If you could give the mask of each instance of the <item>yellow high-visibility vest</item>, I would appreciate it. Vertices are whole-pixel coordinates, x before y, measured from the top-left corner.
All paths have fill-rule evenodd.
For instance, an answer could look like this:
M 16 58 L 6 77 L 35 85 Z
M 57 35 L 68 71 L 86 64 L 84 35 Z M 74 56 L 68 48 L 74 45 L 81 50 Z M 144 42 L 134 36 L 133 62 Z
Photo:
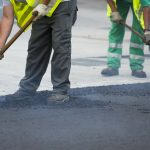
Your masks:
M 145 28 L 144 25 L 143 12 L 141 8 L 142 8 L 141 5 L 140 0 L 133 0 L 133 9 L 137 18 L 139 21 L 143 29 Z M 110 18 L 111 14 L 111 10 L 108 4 L 107 7 L 107 14 Z M 116 0 L 114 0 L 114 1 L 116 5 Z
M 12 5 L 13 5 L 14 12 L 17 22 L 18 26 L 20 27 L 24 26 L 25 23 L 31 18 L 33 9 L 35 7 L 40 3 L 43 1 L 41 0 L 26 0 L 26 3 L 15 1 L 17 0 L 10 0 Z M 49 17 L 51 17 L 56 9 L 63 0 L 50 0 L 54 2 L 50 5 L 50 9 L 47 15 Z
M 140 1 L 141 0 L 133 0 L 133 6 L 135 14 L 141 25 L 143 29 L 145 29 L 144 22 L 144 17 L 142 7 Z

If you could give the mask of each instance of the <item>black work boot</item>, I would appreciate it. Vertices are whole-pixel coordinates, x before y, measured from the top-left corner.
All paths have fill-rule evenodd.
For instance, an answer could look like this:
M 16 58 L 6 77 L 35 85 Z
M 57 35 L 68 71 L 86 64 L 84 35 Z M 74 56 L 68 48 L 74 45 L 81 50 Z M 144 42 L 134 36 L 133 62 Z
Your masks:
M 132 70 L 132 76 L 139 78 L 146 78 L 147 77 L 146 73 L 142 70 Z
M 48 104 L 55 103 L 61 104 L 62 103 L 69 101 L 69 95 L 67 93 L 57 92 L 53 92 L 48 98 L 47 100 Z
M 101 74 L 104 76 L 114 76 L 119 75 L 119 70 L 115 68 L 111 68 L 110 67 L 103 69 L 101 72 Z
M 33 96 L 35 96 L 35 92 L 33 93 L 26 92 L 18 90 L 18 92 L 17 90 L 14 94 L 6 95 L 5 97 L 5 101 L 20 101 L 32 99 Z

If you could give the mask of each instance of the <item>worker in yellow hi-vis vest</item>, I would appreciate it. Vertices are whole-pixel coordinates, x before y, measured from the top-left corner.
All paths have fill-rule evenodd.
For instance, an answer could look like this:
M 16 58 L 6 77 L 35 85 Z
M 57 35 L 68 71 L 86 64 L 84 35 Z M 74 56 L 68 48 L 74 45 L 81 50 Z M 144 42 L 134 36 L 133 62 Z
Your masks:
M 70 84 L 69 77 L 71 65 L 71 32 L 72 26 L 75 21 L 76 10 L 76 6 L 77 0 L 9 0 L 3 0 L 3 4 L 7 2 L 7 6 L 3 6 L 4 9 L 8 8 L 4 15 L 8 15 L 9 11 L 13 12 L 11 18 L 14 14 L 17 20 L 18 25 L 21 27 L 28 21 L 34 11 L 38 11 L 38 15 L 32 25 L 31 36 L 29 41 L 28 52 L 26 67 L 25 74 L 24 78 L 20 82 L 20 86 L 18 90 L 14 94 L 5 96 L 6 100 L 22 100 L 27 99 L 33 97 L 36 93 L 36 91 L 40 84 L 41 80 L 47 69 L 47 68 L 53 48 L 53 54 L 51 62 L 51 79 L 53 86 L 53 90 L 52 94 L 48 98 L 48 103 L 53 101 L 58 102 L 63 102 L 69 100 L 69 96 L 68 91 L 70 88 Z M 7 38 L 10 33 L 13 21 L 10 21 L 10 19 L 2 19 L 1 23 L 2 23 L 0 30 L 1 37 L 0 41 L 2 47 L 6 43 Z M 7 21 L 11 24 L 7 28 L 7 32 L 3 32 L 6 28 L 4 30 L 4 25 Z
M 108 3 L 110 7 L 108 7 L 108 14 L 110 17 L 112 22 L 112 26 L 110 31 L 109 34 L 109 44 L 107 62 L 107 68 L 102 70 L 101 74 L 105 76 L 110 76 L 119 75 L 119 70 L 121 62 L 122 51 L 122 47 L 125 30 L 125 28 L 122 24 L 118 23 L 122 20 L 126 20 L 130 7 L 131 8 L 133 16 L 133 22 L 132 27 L 136 30 L 142 35 L 144 36 L 144 30 L 145 32 L 145 36 L 147 43 L 149 40 L 150 32 L 149 34 L 150 27 L 149 23 L 150 23 L 149 19 L 150 17 L 148 11 L 149 13 L 150 5 L 150 1 L 148 0 L 141 0 L 143 1 L 137 0 L 107 0 Z M 144 55 L 144 44 L 142 39 L 133 33 L 132 33 L 130 41 L 130 67 L 132 72 L 132 76 L 140 78 L 145 78 L 147 74 L 143 71 Z

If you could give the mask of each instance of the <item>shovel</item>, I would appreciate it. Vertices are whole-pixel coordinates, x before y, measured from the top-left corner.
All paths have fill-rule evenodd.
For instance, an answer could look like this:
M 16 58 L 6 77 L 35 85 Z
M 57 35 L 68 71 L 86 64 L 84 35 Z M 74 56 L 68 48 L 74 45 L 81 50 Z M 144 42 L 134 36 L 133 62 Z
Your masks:
M 37 17 L 38 13 L 36 10 L 35 12 L 33 12 L 32 16 L 24 26 L 10 39 L 5 46 L 1 48 L 0 53 L 0 59 L 2 59 L 5 52 L 15 41 L 24 31 L 28 28 L 36 17 Z
M 146 42 L 145 41 L 145 37 L 138 32 L 134 29 L 128 25 L 123 21 L 120 21 L 120 23 L 130 30 L 132 32 L 138 36 L 142 39 L 145 44 Z M 149 52 L 150 50 L 150 44 L 149 46 Z

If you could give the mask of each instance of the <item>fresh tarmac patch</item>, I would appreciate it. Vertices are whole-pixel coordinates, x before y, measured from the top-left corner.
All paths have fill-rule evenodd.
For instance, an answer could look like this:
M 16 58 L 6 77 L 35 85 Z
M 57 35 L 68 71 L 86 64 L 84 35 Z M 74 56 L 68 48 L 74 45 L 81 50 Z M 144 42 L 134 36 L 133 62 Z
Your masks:
M 150 145 L 149 141 L 150 137 L 150 83 L 144 83 L 140 84 L 122 85 L 79 88 L 71 89 L 70 93 L 71 95 L 71 101 L 60 105 L 53 104 L 48 106 L 46 103 L 46 97 L 51 93 L 48 91 L 43 91 L 39 92 L 33 101 L 25 102 L 18 104 L 16 102 L 11 105 L 6 105 L 0 108 L 0 149 L 5 150 L 55 150 L 120 150 L 142 150 L 140 149 L 149 150 Z
M 84 108 L 89 107 L 98 107 L 108 105 L 110 105 L 110 103 L 127 104 L 137 103 L 142 104 L 150 104 L 150 83 L 138 83 L 136 84 L 129 84 L 104 86 L 79 88 L 72 88 L 70 91 L 70 101 L 66 103 L 58 105 L 59 104 L 51 103 L 53 104 L 49 107 L 66 107 L 70 108 L 77 107 L 75 108 L 82 107 Z M 5 101 L 5 94 L 4 96 L 0 96 L 0 106 L 1 108 L 8 107 L 23 107 L 30 106 L 45 105 L 46 107 L 47 103 L 46 100 L 51 93 L 51 91 L 40 91 L 31 99 L 20 101 L 13 100 L 11 101 Z

